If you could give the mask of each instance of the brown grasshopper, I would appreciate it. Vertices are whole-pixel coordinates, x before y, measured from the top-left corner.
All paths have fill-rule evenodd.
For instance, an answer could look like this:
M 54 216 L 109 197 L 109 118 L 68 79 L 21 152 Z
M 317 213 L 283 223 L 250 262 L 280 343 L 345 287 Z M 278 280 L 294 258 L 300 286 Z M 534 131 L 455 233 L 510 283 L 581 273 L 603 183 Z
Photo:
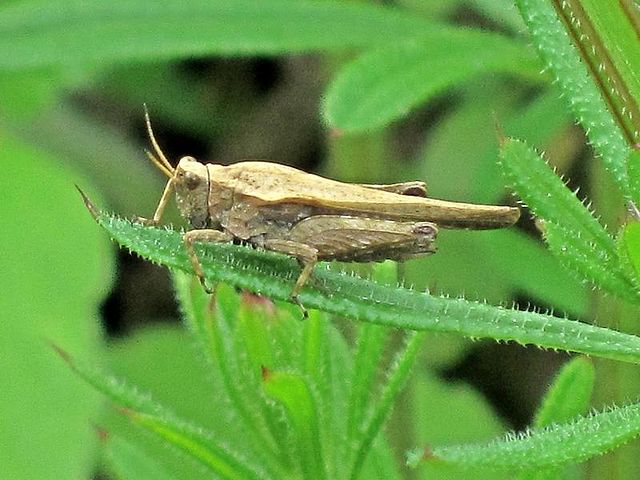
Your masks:
M 407 259 L 435 252 L 435 239 L 439 228 L 490 229 L 512 225 L 519 219 L 519 209 L 514 207 L 467 204 L 427 198 L 425 184 L 418 181 L 384 185 L 348 184 L 306 173 L 291 167 L 269 162 L 247 161 L 230 165 L 204 164 L 189 156 L 182 157 L 176 168 L 172 167 L 160 148 L 153 134 L 148 113 L 145 113 L 146 125 L 154 153 L 146 152 L 155 165 L 169 178 L 152 219 L 144 221 L 153 224 L 159 223 L 171 194 L 175 190 L 178 208 L 192 228 L 184 234 L 183 240 L 195 273 L 204 287 L 209 292 L 201 265 L 194 248 L 194 242 L 226 242 L 239 241 L 292 256 L 300 262 L 302 270 L 291 292 L 291 299 L 297 302 L 297 296 L 309 278 L 316 262 L 326 260 L 361 262 Z

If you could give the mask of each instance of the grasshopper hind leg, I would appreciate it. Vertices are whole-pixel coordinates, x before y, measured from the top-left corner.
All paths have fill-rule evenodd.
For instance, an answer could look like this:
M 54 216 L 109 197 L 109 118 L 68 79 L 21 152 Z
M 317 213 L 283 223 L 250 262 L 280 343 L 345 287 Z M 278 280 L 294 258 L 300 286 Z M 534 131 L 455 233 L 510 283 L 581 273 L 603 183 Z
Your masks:
M 430 222 L 412 222 L 341 215 L 319 215 L 303 219 L 291 229 L 290 238 L 318 251 L 318 260 L 334 260 L 350 262 L 364 262 L 381 261 L 386 259 L 400 261 L 435 252 L 436 225 Z
M 279 239 L 269 239 L 264 241 L 262 246 L 266 249 L 283 253 L 296 258 L 302 266 L 302 270 L 297 279 L 290 295 L 291 300 L 299 306 L 302 310 L 304 317 L 307 318 L 308 314 L 306 310 L 299 300 L 298 295 L 311 276 L 314 267 L 318 260 L 318 251 L 314 248 L 308 245 L 291 240 Z

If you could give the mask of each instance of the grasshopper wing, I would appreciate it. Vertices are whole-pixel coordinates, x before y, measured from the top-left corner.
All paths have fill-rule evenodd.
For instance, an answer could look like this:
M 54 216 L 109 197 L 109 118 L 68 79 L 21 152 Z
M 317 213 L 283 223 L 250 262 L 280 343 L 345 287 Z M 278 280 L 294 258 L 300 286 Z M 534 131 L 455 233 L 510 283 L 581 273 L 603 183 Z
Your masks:
M 433 222 L 445 228 L 467 228 L 478 229 L 499 228 L 513 224 L 519 217 L 519 209 L 512 207 L 481 205 L 453 202 L 394 193 L 385 189 L 339 182 L 303 172 L 291 167 L 267 162 L 242 162 L 228 166 L 211 166 L 211 182 L 233 191 L 235 196 L 251 198 L 253 205 L 302 204 L 318 208 L 322 213 L 334 215 L 347 215 L 391 220 Z

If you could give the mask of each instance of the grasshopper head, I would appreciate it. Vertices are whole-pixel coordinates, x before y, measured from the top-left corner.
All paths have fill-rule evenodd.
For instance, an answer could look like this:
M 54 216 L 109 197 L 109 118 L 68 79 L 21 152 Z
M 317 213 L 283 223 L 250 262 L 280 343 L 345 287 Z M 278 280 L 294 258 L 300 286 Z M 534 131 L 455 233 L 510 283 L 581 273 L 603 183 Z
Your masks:
M 199 229 L 207 227 L 209 215 L 208 208 L 209 184 L 209 179 L 207 167 L 192 157 L 186 156 L 181 158 L 178 165 L 175 170 L 173 181 L 176 194 L 176 198 L 177 204 L 182 216 L 189 221 L 190 225 L 194 228 Z

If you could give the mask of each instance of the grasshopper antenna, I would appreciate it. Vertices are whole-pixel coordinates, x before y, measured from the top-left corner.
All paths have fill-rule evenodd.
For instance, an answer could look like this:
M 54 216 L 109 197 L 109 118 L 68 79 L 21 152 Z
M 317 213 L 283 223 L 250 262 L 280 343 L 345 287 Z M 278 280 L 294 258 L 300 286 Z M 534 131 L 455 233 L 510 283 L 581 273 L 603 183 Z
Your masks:
M 174 174 L 174 169 L 162 151 L 154 135 L 151 125 L 149 113 L 146 104 L 144 104 L 145 120 L 148 135 L 152 144 L 155 155 L 149 151 L 145 150 L 147 156 L 167 177 L 172 178 Z

